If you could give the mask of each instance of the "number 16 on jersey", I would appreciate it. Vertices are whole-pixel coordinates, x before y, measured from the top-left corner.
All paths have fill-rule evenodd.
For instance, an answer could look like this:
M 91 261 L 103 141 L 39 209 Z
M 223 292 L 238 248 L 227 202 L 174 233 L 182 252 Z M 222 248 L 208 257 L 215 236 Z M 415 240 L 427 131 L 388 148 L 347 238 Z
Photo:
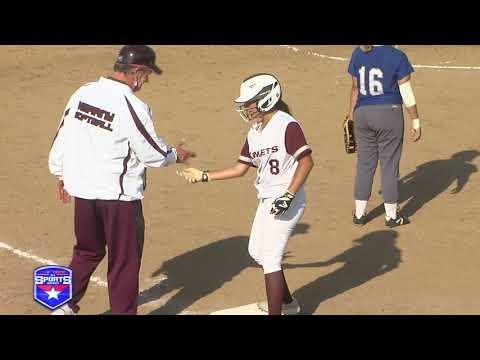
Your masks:
M 366 69 L 364 65 L 359 69 L 360 81 L 360 93 L 365 96 L 369 95 L 374 96 L 382 95 L 384 93 L 383 89 L 383 85 L 381 81 L 383 78 L 383 73 L 381 69 L 377 68 L 371 68 L 368 72 L 368 86 L 369 94 L 367 93 L 366 84 Z

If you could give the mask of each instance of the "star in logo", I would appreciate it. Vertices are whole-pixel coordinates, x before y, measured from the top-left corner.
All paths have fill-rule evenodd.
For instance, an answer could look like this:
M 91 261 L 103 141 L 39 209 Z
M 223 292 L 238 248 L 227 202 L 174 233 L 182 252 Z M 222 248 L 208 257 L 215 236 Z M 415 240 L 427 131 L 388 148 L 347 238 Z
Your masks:
M 58 301 L 58 294 L 62 292 L 61 291 L 57 291 L 53 286 L 50 291 L 46 291 L 47 295 L 48 293 L 48 299 L 46 300 L 53 298 L 57 299 Z

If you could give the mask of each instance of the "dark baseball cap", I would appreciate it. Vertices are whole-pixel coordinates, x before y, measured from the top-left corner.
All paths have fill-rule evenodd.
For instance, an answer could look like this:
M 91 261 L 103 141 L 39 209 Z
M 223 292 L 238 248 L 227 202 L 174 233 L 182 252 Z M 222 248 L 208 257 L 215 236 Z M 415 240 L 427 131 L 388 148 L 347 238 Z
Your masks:
M 157 74 L 161 74 L 162 70 L 155 64 L 156 58 L 154 50 L 148 46 L 144 45 L 126 45 L 120 50 L 116 60 L 116 64 L 131 65 L 140 65 L 145 66 L 149 68 Z

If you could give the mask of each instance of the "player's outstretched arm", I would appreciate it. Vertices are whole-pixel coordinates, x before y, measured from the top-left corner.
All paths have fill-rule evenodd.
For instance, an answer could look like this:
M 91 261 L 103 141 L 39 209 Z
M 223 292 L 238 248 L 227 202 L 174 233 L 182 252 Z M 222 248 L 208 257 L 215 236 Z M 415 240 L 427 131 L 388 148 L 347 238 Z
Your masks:
M 182 170 L 177 171 L 177 174 L 183 177 L 191 183 L 203 182 L 207 182 L 217 180 L 222 180 L 240 177 L 246 174 L 251 166 L 241 163 L 237 163 L 237 164 L 229 168 L 224 169 L 215 171 L 201 170 L 194 168 L 189 168 Z

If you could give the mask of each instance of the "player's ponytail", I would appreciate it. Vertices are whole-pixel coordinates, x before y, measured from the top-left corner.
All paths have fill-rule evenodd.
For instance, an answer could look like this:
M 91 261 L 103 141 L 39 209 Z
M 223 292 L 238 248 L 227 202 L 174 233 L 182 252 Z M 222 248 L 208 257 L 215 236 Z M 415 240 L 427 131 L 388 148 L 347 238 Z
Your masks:
M 292 115 L 289 105 L 282 99 L 276 105 L 276 109 L 284 112 L 290 115 Z

